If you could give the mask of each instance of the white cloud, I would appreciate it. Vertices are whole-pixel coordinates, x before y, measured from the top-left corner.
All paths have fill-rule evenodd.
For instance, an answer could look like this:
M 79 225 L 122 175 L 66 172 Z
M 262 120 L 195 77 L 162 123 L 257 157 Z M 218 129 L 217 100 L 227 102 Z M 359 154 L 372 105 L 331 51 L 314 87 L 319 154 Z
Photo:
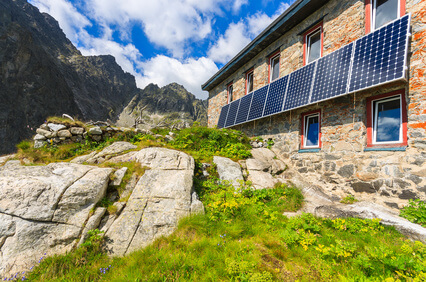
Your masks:
M 248 0 L 235 0 L 234 4 L 233 5 L 233 10 L 234 12 L 238 12 L 243 5 L 247 5 L 248 4 Z
M 143 75 L 137 76 L 137 82 L 139 87 L 144 87 L 150 83 L 154 83 L 160 86 L 164 86 L 172 82 L 176 82 L 185 86 L 186 89 L 201 99 L 207 98 L 207 92 L 203 92 L 201 89 L 201 85 L 211 77 L 215 73 L 219 70 L 213 61 L 204 57 L 197 59 L 188 59 L 182 62 L 176 59 L 161 55 L 160 55 L 140 64 L 140 68 L 143 69 Z
M 242 21 L 230 24 L 224 35 L 220 37 L 216 43 L 212 46 L 208 52 L 209 58 L 216 62 L 222 63 L 226 63 L 228 61 L 240 51 L 244 47 L 250 42 L 250 38 L 247 36 L 246 31 L 245 23 Z
M 151 42 L 159 46 L 167 48 L 174 57 L 183 57 L 185 55 L 186 46 L 192 42 L 204 39 L 212 32 L 212 20 L 214 15 L 222 13 L 222 7 L 231 6 L 227 9 L 239 10 L 241 6 L 247 3 L 247 0 L 235 0 L 232 4 L 225 0 L 154 0 L 156 1 L 127 0 L 125 4 L 120 0 L 88 0 L 85 4 L 85 6 L 95 20 L 110 25 L 118 25 L 121 32 L 126 32 L 131 25 L 140 25 Z
M 232 58 L 258 35 L 281 14 L 290 6 L 286 3 L 281 3 L 280 7 L 274 15 L 270 16 L 264 13 L 260 12 L 241 20 L 237 23 L 231 23 L 223 35 L 221 35 L 214 45 L 210 47 L 208 54 L 209 58 L 216 62 L 223 64 L 227 62 Z

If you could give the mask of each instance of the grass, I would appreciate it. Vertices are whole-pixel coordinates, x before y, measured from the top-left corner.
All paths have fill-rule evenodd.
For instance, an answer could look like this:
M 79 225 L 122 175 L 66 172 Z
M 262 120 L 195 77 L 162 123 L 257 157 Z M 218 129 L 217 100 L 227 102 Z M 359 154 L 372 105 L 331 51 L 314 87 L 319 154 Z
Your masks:
M 68 127 L 80 127 L 87 128 L 85 125 L 85 123 L 76 119 L 73 121 L 67 118 L 60 117 L 54 116 L 50 116 L 52 117 L 48 117 L 46 120 L 47 123 L 53 123 L 66 125 Z
M 344 219 L 333 220 L 316 218 L 310 214 L 303 214 L 299 217 L 289 218 L 282 215 L 282 210 L 293 211 L 301 207 L 301 192 L 295 188 L 278 185 L 272 189 L 255 191 L 249 187 L 243 187 L 237 193 L 232 186 L 210 182 L 204 184 L 207 190 L 202 198 L 206 206 L 206 214 L 188 217 L 181 220 L 177 229 L 171 236 L 158 239 L 152 245 L 122 258 L 109 258 L 103 249 L 97 248 L 90 250 L 84 247 L 65 255 L 45 259 L 28 277 L 30 281 L 278 281 L 340 281 L 344 280 L 359 281 L 388 281 L 418 279 L 426 279 L 426 246 L 419 242 L 412 242 L 407 240 L 393 228 L 382 226 L 378 220 Z
M 422 225 L 424 227 L 426 227 L 426 202 L 419 199 L 415 199 L 417 200 L 409 200 L 409 204 L 407 205 L 401 210 L 400 215 L 401 216 L 407 219 L 412 222 Z
M 340 201 L 341 203 L 346 204 L 352 204 L 359 201 L 352 195 L 349 195 L 347 196 Z
M 179 150 L 189 154 L 198 162 L 212 162 L 213 156 L 221 156 L 230 158 L 235 160 L 247 158 L 251 156 L 250 151 L 249 138 L 239 131 L 224 129 L 217 129 L 197 126 L 177 131 L 175 131 L 174 141 L 166 142 L 163 137 L 158 137 L 148 134 L 136 133 L 132 131 L 120 132 L 105 140 L 97 142 L 88 138 L 81 143 L 75 143 L 59 145 L 47 145 L 43 148 L 35 149 L 31 141 L 24 141 L 17 145 L 18 152 L 16 157 L 20 159 L 25 158 L 36 164 L 46 164 L 61 161 L 68 161 L 77 156 L 83 155 L 93 151 L 99 151 L 117 141 L 126 141 L 137 145 L 138 149 L 149 147 L 162 147 Z M 169 130 L 163 130 L 157 129 L 157 133 L 167 134 Z
M 140 177 L 144 175 L 145 171 L 150 168 L 144 167 L 142 167 L 140 163 L 133 161 L 132 162 L 114 163 L 107 162 L 100 165 L 98 166 L 103 167 L 108 167 L 112 168 L 119 169 L 123 167 L 127 167 L 128 169 L 125 174 L 120 185 L 117 187 L 109 187 L 108 192 L 114 192 L 110 189 L 116 190 L 120 196 L 121 196 L 130 180 L 132 176 L 136 176 L 136 181 L 138 181 Z M 127 201 L 127 198 L 120 198 L 120 201 Z

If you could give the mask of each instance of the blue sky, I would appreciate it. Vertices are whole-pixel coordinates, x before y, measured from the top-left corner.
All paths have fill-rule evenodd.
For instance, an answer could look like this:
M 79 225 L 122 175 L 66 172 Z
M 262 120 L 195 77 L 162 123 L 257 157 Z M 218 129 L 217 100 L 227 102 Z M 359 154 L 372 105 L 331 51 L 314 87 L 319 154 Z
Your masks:
M 201 91 L 201 86 L 228 61 L 253 39 L 290 5 L 295 0 L 258 0 L 254 1 L 246 0 L 27 0 L 32 4 L 39 8 L 41 12 L 47 12 L 56 19 L 67 36 L 84 55 L 113 55 L 122 68 L 135 76 L 138 87 L 142 88 L 151 83 L 163 86 L 176 81 L 201 99 L 207 98 L 207 92 Z

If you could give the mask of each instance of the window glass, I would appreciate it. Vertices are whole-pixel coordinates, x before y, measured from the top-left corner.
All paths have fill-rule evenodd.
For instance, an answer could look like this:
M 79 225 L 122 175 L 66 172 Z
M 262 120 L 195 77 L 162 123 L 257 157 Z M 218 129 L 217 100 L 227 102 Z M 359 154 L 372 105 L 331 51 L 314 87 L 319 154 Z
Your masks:
M 233 100 L 233 84 L 231 84 L 229 85 L 228 86 L 227 90 L 228 94 L 228 103 L 232 102 Z
M 271 83 L 273 81 L 279 77 L 279 62 L 280 56 L 278 55 L 271 59 L 271 75 L 270 79 Z
M 375 136 L 374 140 L 376 143 L 383 142 L 401 142 L 402 128 L 401 115 L 400 98 L 398 97 L 380 101 L 374 101 L 374 130 Z
M 247 94 L 253 91 L 253 71 L 251 71 L 251 72 L 247 74 L 247 89 L 246 94 Z
M 309 63 L 321 57 L 321 30 L 319 30 L 314 33 L 308 36 L 308 44 L 307 48 L 308 54 L 308 58 L 307 63 Z
M 389 22 L 398 18 L 398 0 L 376 0 L 375 3 L 375 9 L 374 13 L 375 17 L 374 22 L 374 27 L 375 29 L 379 28 Z
M 305 147 L 308 147 L 319 146 L 319 116 L 317 113 L 316 115 L 308 116 L 305 117 Z

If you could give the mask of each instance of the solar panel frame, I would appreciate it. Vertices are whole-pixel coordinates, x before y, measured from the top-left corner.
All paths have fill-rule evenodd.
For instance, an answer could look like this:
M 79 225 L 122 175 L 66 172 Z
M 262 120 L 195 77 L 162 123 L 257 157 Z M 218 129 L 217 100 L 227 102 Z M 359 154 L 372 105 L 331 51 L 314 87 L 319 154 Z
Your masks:
M 407 14 L 402 17 L 395 20 L 382 27 L 371 33 L 355 41 L 355 45 L 354 56 L 352 63 L 352 67 L 350 80 L 348 82 L 348 94 L 351 93 L 368 89 L 392 82 L 402 80 L 407 80 L 407 62 L 409 43 L 410 32 L 411 14 Z M 352 84 L 354 84 L 353 80 L 358 78 L 354 78 L 354 74 L 360 76 L 359 73 L 365 76 L 365 80 L 369 79 L 368 78 L 368 74 L 367 76 L 364 71 L 358 71 L 356 63 L 357 58 L 356 57 L 357 48 L 363 48 L 362 42 L 372 38 L 371 40 L 373 43 L 373 39 L 377 38 L 381 36 L 384 37 L 381 33 L 386 33 L 386 29 L 392 29 L 392 26 L 398 22 L 401 22 L 397 28 L 400 33 L 404 33 L 405 40 L 401 39 L 397 41 L 403 43 L 402 46 L 398 46 L 394 48 L 403 48 L 403 50 L 399 50 L 399 52 L 403 52 L 402 57 L 402 63 L 398 66 L 403 68 L 400 70 L 400 74 L 401 75 L 389 80 L 380 79 L 380 81 L 375 84 L 373 83 L 369 85 L 362 87 L 357 87 Z M 386 45 L 385 40 L 380 41 L 376 40 L 382 45 Z M 387 44 L 388 46 L 394 46 L 396 44 Z M 389 47 L 390 51 L 388 52 L 392 52 L 393 50 Z M 391 39 L 390 41 L 395 41 L 395 39 Z M 370 52 L 368 55 L 373 56 Z M 361 66 L 365 68 L 365 64 Z
M 411 22 L 411 13 L 404 16 L 393 21 L 371 33 L 299 69 L 286 76 L 279 79 L 281 80 L 288 76 L 285 94 L 283 99 L 281 111 L 269 113 L 267 105 L 270 96 L 271 86 L 275 81 L 265 86 L 250 93 L 251 97 L 250 105 L 248 111 L 246 120 L 237 123 L 237 118 L 239 114 L 241 102 L 243 98 L 247 99 L 247 95 L 233 102 L 239 102 L 236 112 L 234 121 L 228 120 L 228 116 L 233 119 L 232 114 L 229 116 L 230 105 L 229 103 L 222 108 L 218 123 L 219 128 L 222 116 L 222 112 L 226 110 L 226 118 L 224 123 L 224 127 L 230 127 L 235 125 L 257 120 L 261 118 L 307 106 L 312 104 L 329 100 L 363 90 L 375 87 L 392 82 L 400 80 L 407 80 L 407 66 L 409 42 Z M 398 58 L 402 57 L 403 63 L 399 63 L 398 67 L 403 69 L 398 71 L 401 75 L 390 80 L 380 81 L 376 84 L 372 84 L 362 88 L 351 88 L 351 85 L 354 72 L 355 51 L 357 47 L 359 48 L 363 47 L 359 42 L 369 39 L 366 37 L 371 37 L 377 40 L 380 38 L 384 40 L 386 33 L 386 29 L 392 29 L 392 28 L 405 35 L 405 41 L 401 38 L 390 38 L 391 43 L 387 46 L 394 46 L 396 41 L 397 47 L 393 48 L 387 48 L 388 59 L 392 53 L 404 52 Z M 345 48 L 351 49 L 350 65 L 346 85 L 347 83 L 346 91 L 336 95 L 327 97 L 324 99 L 319 99 L 313 98 L 316 80 L 317 80 L 318 66 L 320 60 L 324 60 L 329 56 L 335 55 L 334 53 L 340 51 Z M 296 79 L 297 73 L 306 68 L 313 68 L 314 68 L 309 86 L 304 89 L 304 94 L 303 99 L 306 99 L 306 93 L 308 93 L 308 101 L 300 103 L 293 107 L 286 107 L 287 101 L 289 97 L 289 88 L 293 79 Z M 252 114 L 253 102 L 258 104 L 256 107 L 256 113 Z M 255 101 L 255 94 L 261 95 L 259 101 Z M 296 90 L 292 89 L 294 93 L 290 93 L 290 95 L 298 95 Z M 394 26 L 400 20 L 399 26 Z M 379 44 L 386 45 L 381 40 Z M 394 59 L 390 58 L 387 63 Z M 301 98 L 296 96 L 291 98 Z M 352 48 L 348 47 L 352 44 Z M 389 72 L 389 67 L 386 72 Z M 387 54 L 381 54 L 382 56 Z M 306 91 L 309 88 L 309 92 Z M 264 101 L 262 98 L 264 95 Z M 244 120 L 242 116 L 241 120 Z
M 288 88 L 286 92 L 286 95 L 281 112 L 288 111 L 303 107 L 308 105 L 311 97 L 312 91 L 313 82 L 315 78 L 316 68 L 317 64 L 317 60 L 291 73 L 288 84 Z M 305 92 L 303 98 L 307 102 L 298 103 L 295 105 L 294 101 L 300 98 L 300 91 L 301 91 L 300 87 L 305 87 L 305 89 L 302 88 L 302 91 Z M 293 88 L 291 83 L 297 83 Z M 299 76 L 304 76 L 302 77 L 306 79 L 299 79 Z M 304 84 L 303 82 L 308 82 L 308 84 Z M 311 76 L 308 75 L 311 74 Z
M 225 124 L 225 128 L 231 127 L 235 125 L 235 122 L 238 111 L 239 106 L 240 102 L 240 99 L 233 101 L 230 104 L 228 112 L 227 119 Z
M 217 128 L 224 128 L 229 110 L 229 104 L 223 106 L 220 113 L 217 125 Z
M 267 85 L 254 91 L 253 94 L 252 100 L 249 113 L 247 120 L 248 121 L 254 121 L 263 118 L 264 105 L 265 105 L 267 97 L 269 90 L 270 84 Z M 258 106 L 255 114 L 252 114 L 252 111 L 254 104 L 252 104 L 257 102 L 256 100 L 255 102 L 256 95 L 257 93 L 261 93 L 259 95 L 265 94 L 264 95 L 264 100 L 261 96 L 259 100 L 263 100 L 263 103 L 263 104 Z M 266 93 L 263 92 L 267 91 L 266 92 Z
M 352 60 L 355 43 L 351 43 L 325 56 L 318 59 L 317 67 L 310 100 L 308 104 L 312 104 L 321 102 L 336 98 L 348 94 L 348 82 L 350 78 L 352 65 Z M 341 80 L 340 87 L 339 86 L 340 91 L 336 90 L 334 93 L 329 91 L 328 89 L 323 89 L 323 92 L 328 92 L 326 98 L 317 98 L 314 96 L 320 96 L 325 94 L 317 94 L 318 89 L 317 88 L 320 83 L 323 87 L 321 88 L 326 88 L 324 80 L 329 80 L 329 78 L 324 78 L 321 74 L 321 70 L 327 66 L 322 67 L 322 63 L 326 64 L 329 60 L 333 61 L 333 56 L 339 56 L 335 60 L 341 59 L 345 59 L 349 55 L 347 66 L 337 65 L 336 64 L 336 68 L 330 70 L 326 69 L 327 74 L 331 76 L 334 73 L 338 72 L 341 76 L 339 80 Z M 328 84 L 333 84 L 334 87 L 335 78 L 333 76 L 332 81 L 328 81 Z M 345 73 L 341 74 L 342 68 Z M 339 54 L 347 52 L 350 54 Z
M 289 83 L 289 79 L 290 75 L 287 75 L 278 79 L 277 79 L 271 83 L 268 92 L 262 116 L 265 117 L 279 113 L 282 111 L 282 107 L 284 103 Z M 272 103 L 279 103 L 271 106 L 275 106 L 272 110 L 269 106 L 268 108 L 268 102 L 270 107 Z M 279 85 L 280 83 L 285 85 L 280 87 Z M 278 89 L 274 89 L 274 88 L 277 84 Z M 280 92 L 279 91 L 280 89 L 284 91 Z M 282 100 L 281 98 L 282 95 Z
M 240 103 L 236 118 L 234 126 L 235 125 L 241 124 L 247 122 L 248 117 L 250 109 L 251 103 L 253 96 L 254 91 L 252 91 L 252 92 L 242 97 Z M 247 108 L 245 108 L 245 104 L 243 103 L 248 103 Z

